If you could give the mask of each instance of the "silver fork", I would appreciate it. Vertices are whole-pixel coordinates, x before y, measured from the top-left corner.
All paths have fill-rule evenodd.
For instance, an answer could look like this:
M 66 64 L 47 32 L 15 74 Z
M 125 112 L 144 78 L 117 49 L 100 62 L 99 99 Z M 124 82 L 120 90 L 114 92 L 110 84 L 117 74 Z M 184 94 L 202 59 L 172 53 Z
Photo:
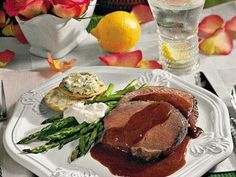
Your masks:
M 7 118 L 7 111 L 6 100 L 5 93 L 4 89 L 3 80 L 1 80 L 1 101 L 0 116 L 0 121 L 6 120 Z M 0 166 L 0 177 L 2 177 L 2 169 Z
M 236 119 L 235 115 L 230 117 L 231 121 L 231 128 L 232 136 L 235 142 L 236 142 Z M 231 91 L 231 102 L 234 110 L 236 113 L 236 85 L 234 85 Z
M 231 91 L 231 102 L 234 109 L 236 110 L 236 85 L 234 85 Z
M 5 93 L 4 89 L 3 80 L 1 80 L 1 101 L 0 116 L 0 121 L 6 120 L 7 118 L 7 111 L 6 100 Z

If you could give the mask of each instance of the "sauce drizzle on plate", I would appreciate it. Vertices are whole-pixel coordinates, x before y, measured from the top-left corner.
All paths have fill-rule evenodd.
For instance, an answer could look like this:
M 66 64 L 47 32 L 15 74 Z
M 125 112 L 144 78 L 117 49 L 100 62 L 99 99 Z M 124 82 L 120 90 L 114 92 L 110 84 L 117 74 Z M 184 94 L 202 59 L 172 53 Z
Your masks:
M 91 153 L 92 157 L 97 160 L 109 169 L 112 174 L 120 176 L 135 177 L 162 177 L 167 176 L 172 174 L 181 168 L 185 165 L 185 154 L 186 148 L 188 143 L 191 138 L 188 136 L 186 136 L 182 143 L 168 156 L 158 161 L 146 162 L 133 159 L 132 156 L 127 153 L 117 150 L 106 145 L 100 144 L 102 143 L 97 144 L 92 148 Z

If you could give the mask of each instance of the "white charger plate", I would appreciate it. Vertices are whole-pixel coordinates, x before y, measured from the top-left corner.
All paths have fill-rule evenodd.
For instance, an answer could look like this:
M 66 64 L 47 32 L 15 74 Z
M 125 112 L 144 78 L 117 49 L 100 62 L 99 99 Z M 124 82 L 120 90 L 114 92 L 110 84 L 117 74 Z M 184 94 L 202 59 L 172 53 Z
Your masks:
M 99 67 L 76 67 L 67 72 L 53 78 L 43 84 L 39 87 L 22 95 L 18 102 L 14 113 L 7 126 L 3 139 L 5 148 L 11 157 L 16 161 L 34 173 L 41 177 L 93 177 L 97 176 L 102 177 L 113 177 L 107 168 L 91 157 L 89 153 L 85 156 L 76 160 L 72 163 L 68 162 L 71 151 L 78 144 L 77 140 L 68 144 L 60 150 L 56 148 L 44 153 L 38 154 L 28 154 L 22 153 L 22 149 L 35 147 L 42 144 L 37 142 L 26 145 L 18 145 L 16 144 L 20 139 L 41 128 L 40 124 L 45 118 L 55 114 L 46 107 L 42 100 L 44 95 L 53 88 L 58 86 L 63 77 L 73 72 L 83 72 L 87 71 L 95 73 L 105 84 L 114 83 L 117 89 L 121 89 L 133 79 L 138 78 L 139 84 L 146 83 L 150 85 L 158 85 L 171 87 L 192 93 L 198 101 L 199 117 L 197 125 L 205 131 L 199 138 L 191 140 L 187 146 L 186 163 L 182 168 L 170 176 L 182 177 L 187 176 L 196 177 L 204 174 L 214 166 L 229 156 L 233 150 L 233 144 L 230 130 L 229 115 L 226 105 L 217 97 L 211 93 L 201 88 L 183 81 L 182 79 L 163 70 L 134 69 L 128 68 L 106 67 L 97 66 Z

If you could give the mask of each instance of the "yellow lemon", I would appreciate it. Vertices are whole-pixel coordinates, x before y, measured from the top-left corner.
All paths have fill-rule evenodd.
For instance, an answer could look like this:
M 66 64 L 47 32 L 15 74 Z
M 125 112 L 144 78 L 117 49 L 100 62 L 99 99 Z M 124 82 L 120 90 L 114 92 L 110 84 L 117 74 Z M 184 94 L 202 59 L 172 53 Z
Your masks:
M 105 50 L 109 52 L 125 52 L 130 50 L 138 41 L 141 34 L 141 27 L 138 21 L 135 16 L 130 13 L 122 11 L 115 11 L 104 16 L 99 22 L 95 28 L 91 30 L 91 32 L 98 40 L 100 46 Z
M 168 44 L 164 43 L 162 46 L 162 52 L 163 56 L 169 60 L 174 60 L 174 59 L 171 52 Z
M 190 53 L 188 49 L 188 45 L 184 43 L 177 44 L 170 46 L 169 44 L 165 43 L 163 43 L 161 48 L 162 50 L 162 54 L 169 62 L 182 64 L 187 62 L 188 59 L 192 57 L 191 56 Z

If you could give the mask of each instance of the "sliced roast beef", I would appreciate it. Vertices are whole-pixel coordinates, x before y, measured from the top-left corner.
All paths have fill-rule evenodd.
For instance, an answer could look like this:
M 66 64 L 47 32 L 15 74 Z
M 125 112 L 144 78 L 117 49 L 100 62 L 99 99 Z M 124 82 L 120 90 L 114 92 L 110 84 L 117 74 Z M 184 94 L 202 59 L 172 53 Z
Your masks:
M 182 91 L 175 89 L 166 87 L 154 86 L 147 86 L 149 87 L 144 87 L 135 91 L 129 93 L 124 96 L 120 101 L 120 103 L 122 103 L 130 101 L 135 101 L 140 100 L 145 101 L 149 100 L 154 101 L 164 101 L 168 102 L 174 106 L 175 108 L 179 109 L 182 114 L 187 118 L 191 115 L 191 111 L 192 112 L 194 107 L 195 99 L 193 95 L 187 92 Z
M 102 143 L 103 143 L 117 149 L 130 153 L 135 156 L 147 160 L 153 159 L 158 157 L 161 155 L 165 155 L 169 153 L 182 142 L 187 133 L 188 123 L 184 116 L 173 106 L 167 102 L 162 101 L 158 102 L 150 101 L 133 101 L 131 102 L 126 102 L 120 103 L 118 107 L 113 110 L 109 115 L 104 118 L 105 133 L 103 137 Z
M 122 127 L 124 127 L 129 120 L 131 116 L 132 116 L 136 113 L 142 110 L 146 107 L 155 102 L 153 101 L 132 101 L 134 102 L 129 102 L 121 104 L 114 109 L 103 121 L 104 121 L 104 125 L 106 130 L 117 127 L 117 128 Z
M 198 117 L 197 101 L 194 96 L 190 93 L 171 88 L 166 87 L 154 86 L 148 86 L 150 87 L 145 87 L 127 94 L 120 100 L 120 104 L 124 103 L 125 102 L 141 100 L 146 101 L 146 100 L 159 101 L 165 101 L 171 104 L 176 108 L 185 116 L 188 121 L 190 125 L 189 130 L 190 130 L 189 134 L 192 138 L 196 138 L 202 131 L 200 128 L 196 127 L 196 124 Z

